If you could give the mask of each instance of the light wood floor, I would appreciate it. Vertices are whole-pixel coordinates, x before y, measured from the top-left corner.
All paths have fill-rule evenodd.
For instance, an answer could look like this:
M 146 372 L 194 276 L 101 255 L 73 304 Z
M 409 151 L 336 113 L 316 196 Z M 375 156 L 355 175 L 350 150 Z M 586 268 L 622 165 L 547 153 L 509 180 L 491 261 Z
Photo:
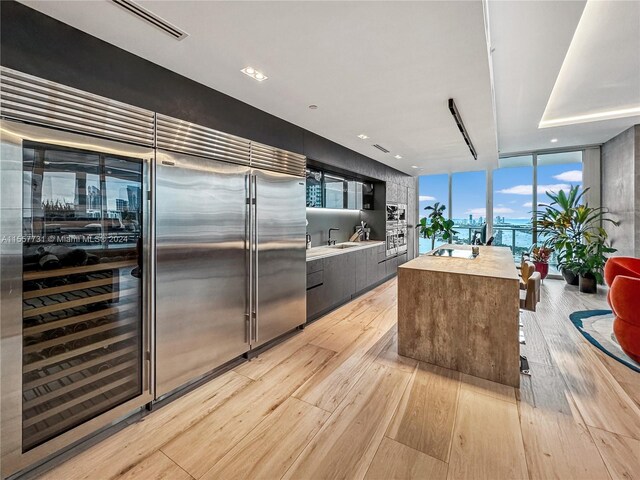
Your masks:
M 317 321 L 296 336 L 134 423 L 42 476 L 48 479 L 265 479 L 409 479 L 640 479 L 640 375 L 613 361 L 584 341 L 567 319 L 574 310 L 606 308 L 605 291 L 596 296 L 581 295 L 560 281 L 546 280 L 539 311 L 524 315 L 527 344 L 523 348 L 531 363 L 532 377 L 523 377 L 520 391 L 396 355 L 396 281 L 390 281 Z

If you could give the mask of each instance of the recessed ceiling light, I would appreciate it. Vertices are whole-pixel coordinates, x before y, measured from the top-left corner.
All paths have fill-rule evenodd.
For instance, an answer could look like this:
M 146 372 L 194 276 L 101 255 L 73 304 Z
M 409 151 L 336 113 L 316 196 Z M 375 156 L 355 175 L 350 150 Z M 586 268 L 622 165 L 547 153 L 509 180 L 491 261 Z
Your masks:
M 363 134 L 359 134 L 358 137 L 359 138 L 364 140 L 370 138 L 367 135 Z
M 550 143 L 555 143 L 559 140 L 556 138 L 554 138 L 550 140 L 552 142 Z
M 260 82 L 261 82 L 267 79 L 268 77 L 261 72 L 260 72 L 256 70 L 252 67 L 248 66 L 241 70 L 241 72 L 248 76 L 249 76 Z
M 420 167 L 413 165 L 412 164 L 411 168 L 416 169 L 420 168 Z
M 308 108 L 313 110 L 318 109 L 318 106 L 314 104 L 312 104 L 308 106 Z
M 395 158 L 398 159 L 402 159 L 402 156 L 398 155 L 395 155 Z

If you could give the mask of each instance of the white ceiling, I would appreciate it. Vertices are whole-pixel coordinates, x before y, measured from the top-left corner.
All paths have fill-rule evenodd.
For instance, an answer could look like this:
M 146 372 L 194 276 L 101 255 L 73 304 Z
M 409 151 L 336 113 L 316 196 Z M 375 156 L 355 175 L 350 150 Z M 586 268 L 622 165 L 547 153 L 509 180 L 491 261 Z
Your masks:
M 492 1 L 488 5 L 491 44 L 494 49 L 492 56 L 496 102 L 499 150 L 501 154 L 542 149 L 603 143 L 627 128 L 640 122 L 639 116 L 538 129 L 547 107 L 547 120 L 568 117 L 615 109 L 621 105 L 640 104 L 640 29 L 639 2 L 590 1 L 585 11 L 586 1 Z M 559 139 L 551 144 L 553 138 Z
M 190 34 L 180 42 L 144 23 L 109 1 L 26 1 L 22 3 L 124 49 L 412 175 L 495 167 L 499 148 L 502 154 L 542 149 L 602 143 L 640 121 L 640 115 L 539 129 L 540 120 L 556 119 L 640 105 L 640 2 L 568 0 L 536 1 L 486 1 L 492 52 L 489 60 L 482 1 L 419 2 L 317 1 L 312 2 L 142 1 L 138 3 Z M 447 99 L 453 96 L 480 158 L 474 162 L 447 108 Z M 269 80 L 259 83 L 239 71 L 249 65 L 267 74 Z M 372 147 L 375 142 L 392 151 L 387 155 Z M 492 74 L 495 99 L 496 121 L 491 89 Z M 371 137 L 365 141 L 356 138 L 361 132 Z M 311 103 L 320 106 L 316 111 L 307 108 Z
M 590 1 L 586 5 L 543 115 L 542 122 L 547 125 L 561 125 L 583 123 L 593 118 L 622 118 L 630 110 L 635 111 L 636 121 L 640 118 L 640 1 L 612 2 L 600 2 Z
M 497 164 L 497 146 L 482 2 L 251 2 L 141 1 L 141 5 L 188 33 L 186 40 L 178 41 L 146 24 L 109 1 L 52 1 L 26 1 L 22 3 L 124 49 L 366 155 L 410 174 L 423 173 L 410 166 L 426 167 L 424 171 L 442 171 L 485 168 Z M 480 158 L 474 162 L 447 108 L 447 100 L 454 98 Z M 242 74 L 239 69 L 250 65 L 270 77 L 261 84 Z M 392 151 L 386 155 L 371 146 L 376 142 Z M 361 132 L 369 136 L 368 141 L 356 138 Z M 310 104 L 319 105 L 317 110 L 307 109 Z

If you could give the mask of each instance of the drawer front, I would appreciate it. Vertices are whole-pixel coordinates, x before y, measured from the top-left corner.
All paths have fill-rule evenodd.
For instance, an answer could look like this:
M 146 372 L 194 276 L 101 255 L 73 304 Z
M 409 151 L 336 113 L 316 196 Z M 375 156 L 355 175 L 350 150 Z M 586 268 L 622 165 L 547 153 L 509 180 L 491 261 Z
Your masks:
M 317 259 L 315 260 L 311 260 L 306 262 L 307 270 L 307 274 L 309 274 L 320 271 L 324 269 L 324 262 L 323 264 L 324 259 Z
M 327 299 L 326 289 L 324 284 L 320 284 L 314 288 L 308 289 L 307 292 L 307 319 L 309 319 L 329 306 Z
M 307 275 L 307 282 L 306 286 L 307 290 L 322 284 L 323 282 L 323 275 L 324 271 L 320 270 Z

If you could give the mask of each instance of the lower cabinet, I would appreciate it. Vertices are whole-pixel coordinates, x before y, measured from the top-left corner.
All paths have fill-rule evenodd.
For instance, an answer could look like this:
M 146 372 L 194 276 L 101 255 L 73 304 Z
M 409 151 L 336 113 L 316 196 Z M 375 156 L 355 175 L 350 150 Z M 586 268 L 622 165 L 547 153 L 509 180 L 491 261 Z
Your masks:
M 386 258 L 385 253 L 385 244 L 353 252 L 347 252 L 337 255 L 307 262 L 307 320 L 312 319 L 348 301 L 355 295 L 366 290 L 373 285 L 396 273 L 399 262 L 406 263 L 406 254 L 400 257 Z
M 366 267 L 367 273 L 366 273 L 368 285 L 372 285 L 382 279 L 379 274 L 378 267 L 378 252 L 376 247 L 365 250 L 366 254 Z
M 398 258 L 396 257 L 391 257 L 386 260 L 385 263 L 386 276 L 390 276 L 396 274 L 397 272 Z
M 307 319 L 313 318 L 325 310 L 327 305 L 325 298 L 325 288 L 324 284 L 321 284 L 307 289 Z
M 374 248 L 370 248 L 368 249 L 362 250 L 354 252 L 355 258 L 355 291 L 356 293 L 361 291 L 368 287 L 373 282 L 369 280 L 368 258 L 368 254 L 369 250 L 374 250 Z
M 349 253 L 328 257 L 324 259 L 324 285 L 326 289 L 326 301 L 329 306 L 337 305 L 350 299 L 355 292 L 355 268 L 356 252 Z

